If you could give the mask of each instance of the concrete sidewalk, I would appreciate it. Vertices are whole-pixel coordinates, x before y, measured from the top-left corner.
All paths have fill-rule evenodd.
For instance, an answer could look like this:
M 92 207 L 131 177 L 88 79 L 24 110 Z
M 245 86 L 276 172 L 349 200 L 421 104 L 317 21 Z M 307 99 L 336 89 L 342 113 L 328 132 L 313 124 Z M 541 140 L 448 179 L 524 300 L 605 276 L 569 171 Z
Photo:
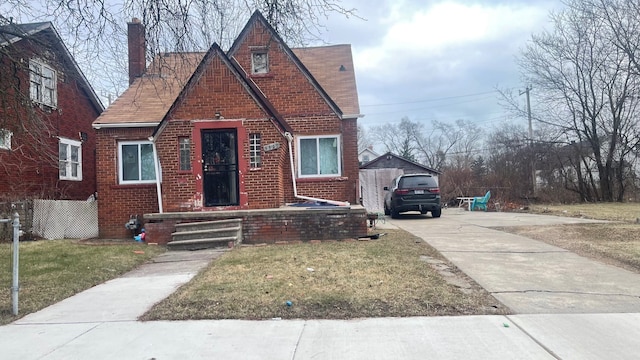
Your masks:
M 213 251 L 169 253 L 121 278 L 104 283 L 9 325 L 0 327 L 0 359 L 295 359 L 587 359 L 637 359 L 640 346 L 640 313 L 635 304 L 637 274 L 628 273 L 581 258 L 575 259 L 576 255 L 532 240 L 487 229 L 488 224 L 563 223 L 580 219 L 527 216 L 503 213 L 474 213 L 446 211 L 441 219 L 419 216 L 378 223 L 380 228 L 399 226 L 417 234 L 437 248 L 456 265 L 506 304 L 525 314 L 501 316 L 427 317 L 339 320 L 278 320 L 256 321 L 229 320 L 213 321 L 137 322 L 138 316 L 186 282 L 221 253 Z M 568 312 L 609 312 L 619 310 L 624 313 L 599 313 L 561 314 L 563 308 Z M 567 300 L 572 291 L 581 293 L 577 300 Z M 585 307 L 583 299 L 595 297 Z M 555 294 L 559 299 L 539 296 Z

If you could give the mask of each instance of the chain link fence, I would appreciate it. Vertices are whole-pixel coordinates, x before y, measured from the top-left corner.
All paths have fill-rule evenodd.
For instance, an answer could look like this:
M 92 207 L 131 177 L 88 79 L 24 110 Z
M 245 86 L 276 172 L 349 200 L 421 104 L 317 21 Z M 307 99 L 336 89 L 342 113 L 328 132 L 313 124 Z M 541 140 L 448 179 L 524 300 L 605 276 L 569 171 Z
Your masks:
M 98 201 L 46 200 L 33 200 L 33 217 L 32 230 L 33 234 L 46 239 L 79 238 L 92 238 L 98 236 Z
M 54 200 L 24 200 L 22 201 L 0 202 L 0 218 L 11 218 L 16 210 L 20 216 L 21 229 L 23 233 L 21 240 L 32 240 L 38 238 L 52 239 L 73 238 L 89 238 L 98 237 L 98 202 L 94 200 L 86 201 Z M 11 224 L 0 223 L 0 242 L 12 242 L 12 228 Z

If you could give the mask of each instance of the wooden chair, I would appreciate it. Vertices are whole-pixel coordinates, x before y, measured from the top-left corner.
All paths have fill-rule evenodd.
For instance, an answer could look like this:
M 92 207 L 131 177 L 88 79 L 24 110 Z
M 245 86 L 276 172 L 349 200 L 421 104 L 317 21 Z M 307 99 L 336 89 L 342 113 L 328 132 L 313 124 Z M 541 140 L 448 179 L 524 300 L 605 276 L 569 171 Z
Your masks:
M 472 211 L 476 209 L 482 209 L 487 212 L 487 204 L 489 200 L 491 195 L 490 191 L 486 191 L 488 192 L 482 197 L 474 197 L 470 209 Z

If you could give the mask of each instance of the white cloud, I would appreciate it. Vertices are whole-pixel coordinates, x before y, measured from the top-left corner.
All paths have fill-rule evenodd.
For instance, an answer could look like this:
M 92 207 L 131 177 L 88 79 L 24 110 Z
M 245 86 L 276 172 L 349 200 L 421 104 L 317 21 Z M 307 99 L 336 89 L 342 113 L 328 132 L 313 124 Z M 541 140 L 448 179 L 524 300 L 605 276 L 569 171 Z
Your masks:
M 378 69 L 389 69 L 389 64 L 397 63 L 398 58 L 407 57 L 420 58 L 430 61 L 446 58 L 452 53 L 458 53 L 462 49 L 468 49 L 469 55 L 482 50 L 476 48 L 497 42 L 502 42 L 508 46 L 508 39 L 515 36 L 527 35 L 546 18 L 548 10 L 524 4 L 506 5 L 476 4 L 464 4 L 460 2 L 447 1 L 436 3 L 426 8 L 417 10 L 411 14 L 406 13 L 404 18 L 400 15 L 404 4 L 395 5 L 387 19 L 380 21 L 378 25 L 388 23 L 388 28 L 384 36 L 376 46 L 360 49 L 355 54 L 356 68 L 363 72 Z M 454 67 L 458 65 L 454 61 L 447 66 Z M 389 24 L 389 19 L 396 21 Z

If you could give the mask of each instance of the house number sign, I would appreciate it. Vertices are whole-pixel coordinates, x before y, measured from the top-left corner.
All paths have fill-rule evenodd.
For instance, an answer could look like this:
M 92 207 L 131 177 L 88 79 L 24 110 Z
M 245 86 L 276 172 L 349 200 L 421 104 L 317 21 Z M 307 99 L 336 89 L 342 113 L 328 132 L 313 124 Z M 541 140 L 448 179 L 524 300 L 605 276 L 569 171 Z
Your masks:
M 278 142 L 270 144 L 264 146 L 264 151 L 270 151 L 278 149 L 280 147 L 280 143 L 276 143 Z

